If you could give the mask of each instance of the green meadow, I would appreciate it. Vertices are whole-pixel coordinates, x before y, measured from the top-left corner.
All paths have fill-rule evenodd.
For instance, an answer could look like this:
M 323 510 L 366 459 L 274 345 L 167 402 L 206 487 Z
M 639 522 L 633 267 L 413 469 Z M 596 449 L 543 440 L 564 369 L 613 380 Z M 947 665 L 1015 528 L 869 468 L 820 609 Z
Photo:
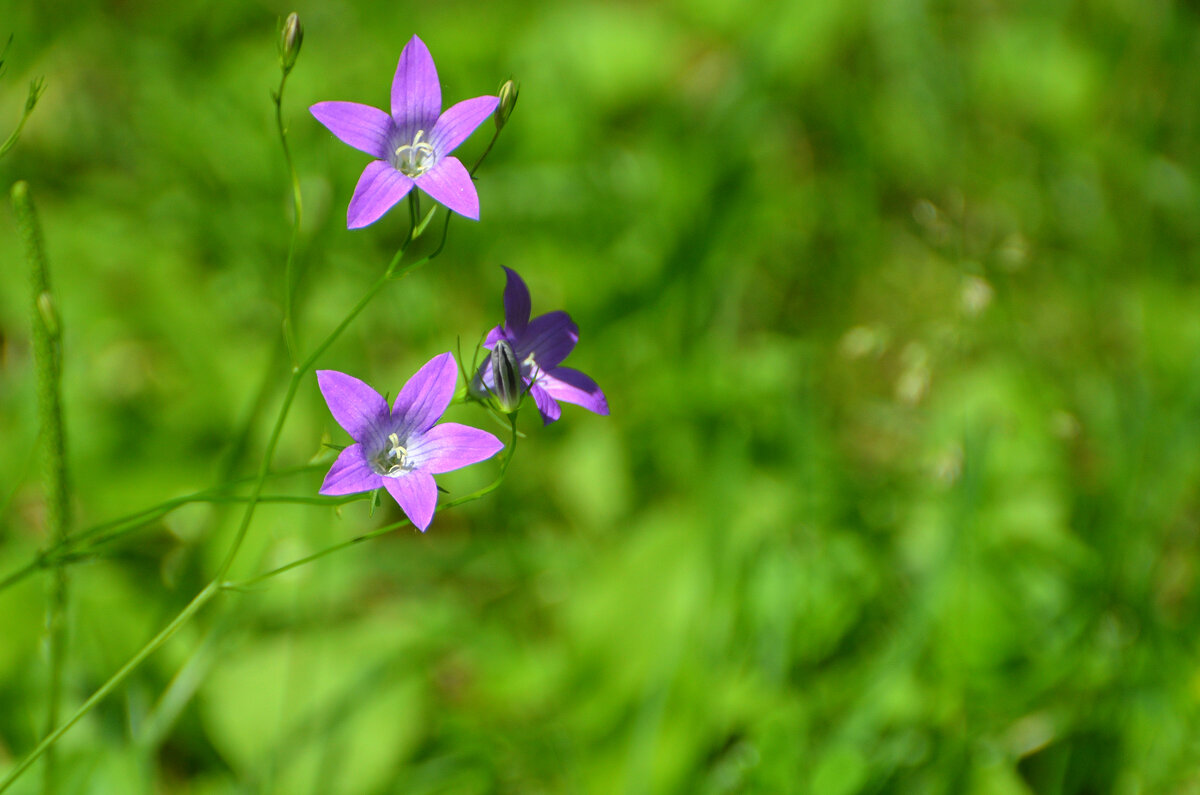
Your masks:
M 324 99 L 386 107 L 400 49 L 418 34 L 436 59 L 446 106 L 518 79 L 521 99 L 476 176 L 481 220 L 451 219 L 441 256 L 385 287 L 315 364 L 355 375 L 390 396 L 431 356 L 452 350 L 469 369 L 483 334 L 503 320 L 504 264 L 528 282 L 535 315 L 565 309 L 581 331 L 567 364 L 593 376 L 608 396 L 610 417 L 565 404 L 561 420 L 546 427 L 527 401 L 511 466 L 494 493 L 438 513 L 424 535 L 406 526 L 209 599 L 10 786 L 9 793 L 217 794 L 734 793 L 1058 795 L 1200 793 L 1200 9 L 1167 0 L 1048 0 L 1044 3 L 778 0 L 383 3 L 0 1 L 0 140 L 19 122 L 30 80 L 44 76 L 45 91 L 0 170 L 0 782 L 133 656 L 222 571 L 286 392 L 291 360 L 281 332 L 293 215 L 291 182 L 274 122 L 279 21 L 298 10 L 304 43 L 282 97 L 282 113 L 304 203 L 294 258 L 296 345 L 313 351 L 383 272 L 410 229 L 404 203 L 366 229 L 346 230 L 346 206 L 369 156 L 338 141 L 307 110 Z M 303 374 L 229 580 L 243 581 L 404 519 L 391 498 L 311 505 L 337 447 L 349 444 L 309 372 Z M 29 270 L 8 192 L 26 180 L 40 218 L 62 339 L 62 387 L 71 532 L 89 540 L 52 562 L 31 328 Z M 447 502 L 489 485 L 501 470 L 496 459 L 437 477 Z M 55 656 L 47 625 L 60 572 L 66 583 L 64 650 Z M 453 405 L 446 417 L 509 437 L 507 427 L 476 405 Z M 455 154 L 473 164 L 495 129 L 489 119 Z M 442 209 L 412 254 L 429 253 L 444 222 Z

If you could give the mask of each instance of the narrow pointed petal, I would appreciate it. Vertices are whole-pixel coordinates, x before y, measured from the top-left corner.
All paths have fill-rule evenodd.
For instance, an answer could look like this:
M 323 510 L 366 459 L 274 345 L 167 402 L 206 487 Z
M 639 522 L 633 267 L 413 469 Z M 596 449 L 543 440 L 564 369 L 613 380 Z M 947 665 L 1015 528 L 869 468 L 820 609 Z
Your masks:
M 506 340 L 513 345 L 513 338 L 502 326 L 497 326 L 489 331 L 482 346 L 490 350 L 494 346 L 496 342 L 502 339 Z
M 520 344 L 516 349 L 517 358 L 522 361 L 532 353 L 537 364 L 543 371 L 554 368 L 570 354 L 578 340 L 578 328 L 567 313 L 562 311 L 554 311 L 533 319 L 520 337 Z
M 481 124 L 493 114 L 499 102 L 499 98 L 492 96 L 480 96 L 457 103 L 439 117 L 430 135 L 430 142 L 439 157 L 451 154 Z
M 409 454 L 418 469 L 434 474 L 439 474 L 459 469 L 492 457 L 504 447 L 503 443 L 491 433 L 472 427 L 456 423 L 446 422 L 437 425 L 424 434 L 420 440 L 408 447 Z
M 343 449 L 327 474 L 319 491 L 321 495 L 336 496 L 365 492 L 381 487 L 383 478 L 371 470 L 364 456 L 362 445 L 356 443 Z
M 428 48 L 418 36 L 413 36 L 404 48 L 399 59 L 391 90 L 391 114 L 399 128 L 404 132 L 406 141 L 419 129 L 425 130 L 428 136 L 436 123 L 441 111 L 441 97 L 440 84 L 435 65 Z
M 436 508 L 437 494 L 436 484 L 431 474 L 421 470 L 412 470 L 397 477 L 381 477 L 383 484 L 412 522 L 421 532 L 425 532 L 431 521 Z
M 435 357 L 428 362 L 404 385 L 394 402 L 392 416 L 397 419 L 403 418 L 402 426 L 407 432 L 423 433 L 432 427 L 446 410 L 454 394 L 458 373 L 457 366 L 451 353 L 447 352 Z
M 452 156 L 440 158 L 433 168 L 416 178 L 417 186 L 435 200 L 455 212 L 471 220 L 478 220 L 480 215 L 478 194 L 469 173 L 460 161 Z
M 609 409 L 605 395 L 595 382 L 588 376 L 581 372 L 568 367 L 557 367 L 547 372 L 544 372 L 538 380 L 538 385 L 553 398 L 558 401 L 564 401 L 578 405 L 597 414 L 608 415 Z
M 529 291 L 523 279 L 513 269 L 503 266 L 506 273 L 506 285 L 504 293 L 505 319 L 505 329 L 515 338 L 523 333 L 528 325 L 531 312 L 531 300 Z
M 383 160 L 376 160 L 367 165 L 362 174 L 349 204 L 347 214 L 347 224 L 350 229 L 360 228 L 373 223 L 408 194 L 414 184 L 412 180 Z
M 552 396 L 536 382 L 530 389 L 530 393 L 532 396 L 538 409 L 542 416 L 544 424 L 547 425 L 559 419 L 561 415 L 561 408 Z
M 387 159 L 392 123 L 390 116 L 382 110 L 358 103 L 338 101 L 319 102 L 309 108 L 312 115 L 343 142 L 376 158 Z
M 356 441 L 370 441 L 386 435 L 379 429 L 388 421 L 389 413 L 385 399 L 365 382 L 341 372 L 329 370 L 318 370 L 317 375 L 319 387 L 336 421 Z

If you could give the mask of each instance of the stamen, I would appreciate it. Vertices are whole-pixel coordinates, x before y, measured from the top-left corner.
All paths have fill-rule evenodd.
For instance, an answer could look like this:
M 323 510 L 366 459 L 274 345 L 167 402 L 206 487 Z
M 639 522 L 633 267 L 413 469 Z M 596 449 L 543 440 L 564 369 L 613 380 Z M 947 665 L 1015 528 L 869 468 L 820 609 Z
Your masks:
M 401 444 L 397 433 L 392 433 L 387 436 L 391 447 L 381 452 L 373 462 L 375 471 L 379 474 L 385 476 L 397 476 L 410 469 L 407 449 Z
M 411 143 L 398 146 L 395 150 L 395 168 L 410 177 L 416 177 L 428 171 L 434 163 L 435 153 L 431 143 L 422 140 L 425 134 L 425 130 L 418 130 Z

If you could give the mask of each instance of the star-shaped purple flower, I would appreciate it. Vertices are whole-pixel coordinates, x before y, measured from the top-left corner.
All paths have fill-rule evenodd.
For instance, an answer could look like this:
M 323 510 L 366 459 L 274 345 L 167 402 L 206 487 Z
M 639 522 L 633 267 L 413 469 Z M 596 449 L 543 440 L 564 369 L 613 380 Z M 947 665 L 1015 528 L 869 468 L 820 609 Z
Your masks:
M 554 311 L 530 320 L 531 300 L 527 286 L 515 271 L 506 267 L 507 280 L 504 294 L 505 324 L 491 329 L 485 341 L 484 346 L 490 350 L 498 340 L 506 340 L 512 347 L 520 366 L 521 376 L 546 424 L 556 421 L 561 415 L 560 401 L 574 403 L 598 414 L 607 415 L 609 410 L 605 395 L 591 378 L 579 371 L 559 365 L 573 349 L 578 339 L 578 328 L 565 311 Z M 473 380 L 472 391 L 478 397 L 496 389 L 490 357 L 484 362 Z
M 410 192 L 414 185 L 449 209 L 475 221 L 479 218 L 479 199 L 468 170 L 451 153 L 496 109 L 499 99 L 494 96 L 482 96 L 459 102 L 442 114 L 442 96 L 437 71 L 427 46 L 415 35 L 401 52 L 391 91 L 391 114 L 367 105 L 342 101 L 319 102 L 310 108 L 311 113 L 343 142 L 378 159 L 367 165 L 355 189 L 347 212 L 348 229 L 361 228 L 374 222 Z
M 330 369 L 317 371 L 319 386 L 335 419 L 356 442 L 342 451 L 325 478 L 319 493 L 326 495 L 346 495 L 385 487 L 416 527 L 424 532 L 432 519 L 438 495 L 433 475 L 455 470 L 488 459 L 504 447 L 492 433 L 456 423 L 437 423 L 452 399 L 457 381 L 457 366 L 449 351 L 430 360 L 403 386 L 390 410 L 385 399 L 362 380 Z

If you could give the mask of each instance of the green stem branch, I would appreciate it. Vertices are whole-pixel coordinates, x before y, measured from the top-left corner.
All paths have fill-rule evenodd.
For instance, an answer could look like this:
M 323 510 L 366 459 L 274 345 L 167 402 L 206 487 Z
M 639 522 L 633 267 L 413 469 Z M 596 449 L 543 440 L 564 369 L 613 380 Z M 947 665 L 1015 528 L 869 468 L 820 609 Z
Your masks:
M 285 268 L 285 287 L 283 333 L 293 367 L 296 363 L 298 348 L 295 334 L 293 312 L 295 283 L 294 266 L 295 254 L 302 217 L 302 204 L 299 180 L 290 151 L 282 115 L 282 99 L 289 72 L 283 69 L 278 90 L 272 93 L 274 105 L 276 126 L 291 182 L 294 212 L 293 221 Z

